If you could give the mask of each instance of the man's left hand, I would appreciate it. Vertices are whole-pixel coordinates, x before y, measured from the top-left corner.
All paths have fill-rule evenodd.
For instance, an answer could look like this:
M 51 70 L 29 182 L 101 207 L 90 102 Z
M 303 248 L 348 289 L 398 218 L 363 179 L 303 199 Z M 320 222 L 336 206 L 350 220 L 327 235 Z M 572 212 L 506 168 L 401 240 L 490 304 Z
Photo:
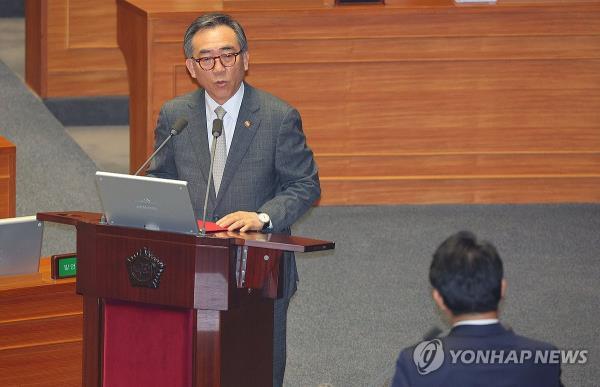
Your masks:
M 256 212 L 236 211 L 238 212 L 231 213 L 223 217 L 216 222 L 219 226 L 227 228 L 230 231 L 238 230 L 238 228 L 240 232 L 252 231 L 251 230 L 257 231 L 262 229 L 264 224 L 260 221 Z

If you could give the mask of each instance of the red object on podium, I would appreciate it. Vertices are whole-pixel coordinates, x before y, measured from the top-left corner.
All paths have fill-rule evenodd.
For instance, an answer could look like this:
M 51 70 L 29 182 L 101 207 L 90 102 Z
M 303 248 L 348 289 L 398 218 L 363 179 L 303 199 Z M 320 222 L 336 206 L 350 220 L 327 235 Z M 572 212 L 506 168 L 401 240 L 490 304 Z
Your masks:
M 83 387 L 153 386 L 194 387 L 246 386 L 266 387 L 272 385 L 273 313 L 273 300 L 281 295 L 280 264 L 284 251 L 308 252 L 335 248 L 332 242 L 276 234 L 225 232 L 215 232 L 203 237 L 106 225 L 100 223 L 100 214 L 83 212 L 64 212 L 60 213 L 37 213 L 38 220 L 74 225 L 77 229 L 77 292 L 83 296 L 84 312 Z
M 206 227 L 205 232 L 212 232 L 227 231 L 227 229 L 220 226 L 213 222 L 210 222 L 206 221 L 205 224 Z M 203 225 L 203 221 L 201 220 L 197 220 L 198 227 L 201 231 Z

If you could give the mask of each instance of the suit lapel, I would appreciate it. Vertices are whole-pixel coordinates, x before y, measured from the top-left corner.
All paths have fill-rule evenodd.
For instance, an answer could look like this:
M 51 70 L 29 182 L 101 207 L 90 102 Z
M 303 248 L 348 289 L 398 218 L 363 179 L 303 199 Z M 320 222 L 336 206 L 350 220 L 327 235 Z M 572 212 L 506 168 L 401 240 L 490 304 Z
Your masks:
M 189 136 L 190 141 L 193 152 L 197 160 L 203 181 L 207 181 L 209 172 L 210 162 L 210 152 L 207 135 L 207 124 L 205 108 L 205 98 L 204 89 L 198 89 L 194 94 L 193 101 L 189 103 L 189 108 L 191 109 L 190 120 L 191 123 L 195 123 L 193 126 Z M 215 199 L 214 187 L 211 180 L 211 193 L 210 197 L 212 201 Z
M 245 88 L 244 95 L 238 116 L 235 130 L 231 145 L 229 150 L 218 197 L 215 204 L 215 208 L 219 205 L 234 176 L 246 154 L 251 143 L 260 124 L 260 118 L 259 114 L 260 106 L 259 99 L 252 87 L 245 83 Z

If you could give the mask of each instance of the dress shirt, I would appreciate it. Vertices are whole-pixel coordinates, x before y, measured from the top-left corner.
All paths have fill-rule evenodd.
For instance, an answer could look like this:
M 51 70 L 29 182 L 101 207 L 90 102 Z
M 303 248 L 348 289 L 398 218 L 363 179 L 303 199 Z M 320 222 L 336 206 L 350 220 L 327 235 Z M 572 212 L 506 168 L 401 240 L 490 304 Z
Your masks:
M 210 97 L 205 90 L 205 103 L 207 123 L 207 131 L 209 150 L 211 149 L 213 137 L 212 132 L 212 128 L 213 120 L 217 118 L 215 110 L 218 106 L 222 106 L 225 109 L 226 113 L 223 119 L 223 124 L 225 133 L 226 145 L 226 150 L 228 154 L 235 130 L 237 120 L 244 94 L 244 84 L 242 82 L 237 92 L 227 101 L 222 105 L 219 104 Z
M 460 321 L 454 324 L 453 323 L 453 327 L 464 325 L 488 325 L 495 324 L 499 323 L 499 319 L 474 319 L 472 320 L 466 320 Z

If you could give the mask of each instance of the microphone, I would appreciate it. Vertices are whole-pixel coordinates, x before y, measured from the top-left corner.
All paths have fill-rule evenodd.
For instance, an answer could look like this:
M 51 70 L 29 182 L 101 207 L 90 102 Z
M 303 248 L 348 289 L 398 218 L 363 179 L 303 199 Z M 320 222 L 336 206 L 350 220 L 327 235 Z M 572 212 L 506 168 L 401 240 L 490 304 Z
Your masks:
M 178 118 L 172 126 L 171 126 L 169 135 L 144 163 L 134 174 L 136 177 L 144 168 L 156 155 L 172 137 L 177 135 L 181 133 L 188 125 L 188 121 L 184 118 Z
M 206 235 L 206 219 L 207 205 L 209 194 L 210 188 L 210 184 L 212 177 L 216 146 L 217 138 L 222 134 L 223 128 L 223 120 L 218 118 L 213 120 L 212 132 L 213 138 L 211 149 L 211 160 L 210 164 L 204 203 L 203 210 L 202 222 L 201 235 L 204 236 Z
M 213 122 L 213 124 L 212 133 L 215 139 L 219 137 L 222 133 L 223 129 L 223 121 L 220 119 L 215 119 Z

